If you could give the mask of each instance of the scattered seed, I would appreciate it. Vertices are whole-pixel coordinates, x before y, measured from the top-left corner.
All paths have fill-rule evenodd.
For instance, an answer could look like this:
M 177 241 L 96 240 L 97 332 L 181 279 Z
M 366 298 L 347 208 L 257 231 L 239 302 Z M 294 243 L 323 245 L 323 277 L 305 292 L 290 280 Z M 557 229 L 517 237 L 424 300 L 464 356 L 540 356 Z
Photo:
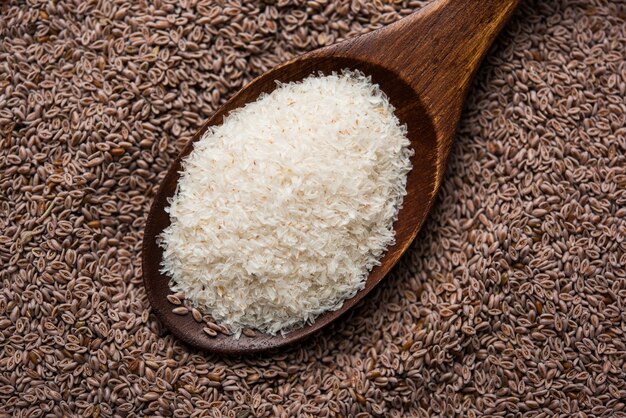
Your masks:
M 242 330 L 242 334 L 248 337 L 252 338 L 256 336 L 257 334 L 255 331 L 249 328 L 245 328 Z
M 181 315 L 185 315 L 189 313 L 189 311 L 187 307 L 181 306 L 182 307 L 177 307 L 172 309 L 172 311 L 174 314 Z
M 626 248 L 624 244 L 626 188 L 624 12 L 620 1 L 524 1 L 481 66 L 468 98 L 437 201 L 415 243 L 390 275 L 347 316 L 305 343 L 259 356 L 231 357 L 198 353 L 167 333 L 152 312 L 141 282 L 141 250 L 144 224 L 154 193 L 183 145 L 220 105 L 252 78 L 299 53 L 376 29 L 421 7 L 428 1 L 306 0 L 221 1 L 57 2 L 2 2 L 0 17 L 0 368 L 0 403 L 5 416 L 203 416 L 263 416 L 469 416 L 551 416 L 556 409 L 566 415 L 618 417 L 625 411 L 626 295 Z M 203 316 L 205 333 L 214 337 L 226 329 Z
M 210 328 L 206 327 L 202 329 L 206 334 L 212 337 L 215 337 L 217 335 L 217 331 L 214 330 Z
M 167 296 L 168 301 L 173 304 L 176 305 L 181 305 L 182 302 L 181 301 L 178 297 L 172 294 L 171 294 Z

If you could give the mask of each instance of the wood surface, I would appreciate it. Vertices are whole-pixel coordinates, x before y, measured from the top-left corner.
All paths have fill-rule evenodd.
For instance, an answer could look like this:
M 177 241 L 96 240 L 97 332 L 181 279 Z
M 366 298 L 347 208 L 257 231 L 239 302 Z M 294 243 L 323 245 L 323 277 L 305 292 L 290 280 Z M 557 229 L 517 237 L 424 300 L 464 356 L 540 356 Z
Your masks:
M 143 252 L 143 275 L 148 297 L 155 313 L 171 332 L 189 345 L 208 351 L 225 354 L 244 354 L 282 347 L 303 339 L 332 322 L 356 304 L 381 281 L 410 245 L 421 227 L 437 195 L 464 101 L 472 78 L 489 47 L 514 10 L 519 0 L 437 0 L 417 12 L 387 27 L 347 41 L 308 53 L 273 69 L 251 82 L 220 109 L 204 124 L 183 150 L 166 175 L 153 202 L 144 233 Z M 202 136 L 209 126 L 220 124 L 230 111 L 257 99 L 260 94 L 274 90 L 276 81 L 287 82 L 298 81 L 314 73 L 339 72 L 346 68 L 359 70 L 372 78 L 388 96 L 400 121 L 408 126 L 408 135 L 415 153 L 407 182 L 407 195 L 395 226 L 396 244 L 389 248 L 378 266 L 369 274 L 365 287 L 339 309 L 319 316 L 313 324 L 289 333 L 284 337 L 259 334 L 254 337 L 243 336 L 239 339 L 222 335 L 210 337 L 203 332 L 204 325 L 196 322 L 190 314 L 182 316 L 171 313 L 174 306 L 165 298 L 170 293 L 169 278 L 159 272 L 163 251 L 156 245 L 156 237 L 171 223 L 164 209 L 175 191 L 183 158 L 191 152 L 194 142 Z

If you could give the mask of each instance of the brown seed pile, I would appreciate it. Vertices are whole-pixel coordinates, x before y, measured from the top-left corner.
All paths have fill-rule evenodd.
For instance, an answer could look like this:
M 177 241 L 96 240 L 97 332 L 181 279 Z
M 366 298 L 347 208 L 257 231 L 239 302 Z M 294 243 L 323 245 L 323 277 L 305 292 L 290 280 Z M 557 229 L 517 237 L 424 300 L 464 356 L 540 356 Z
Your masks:
M 297 53 L 383 26 L 420 7 L 425 2 L 406 0 L 178 0 L 120 1 L 34 0 L 24 3 L 11 0 L 0 4 L 0 337 L 0 416 L 199 416 L 236 418 L 274 416 L 534 416 L 626 416 L 626 105 L 626 7 L 623 1 L 526 0 L 487 58 L 470 94 L 439 202 L 415 244 L 389 278 L 345 319 L 310 340 L 279 353 L 227 359 L 192 351 L 168 334 L 150 312 L 141 280 L 140 258 L 142 231 L 154 189 L 179 149 L 216 107 L 250 78 Z

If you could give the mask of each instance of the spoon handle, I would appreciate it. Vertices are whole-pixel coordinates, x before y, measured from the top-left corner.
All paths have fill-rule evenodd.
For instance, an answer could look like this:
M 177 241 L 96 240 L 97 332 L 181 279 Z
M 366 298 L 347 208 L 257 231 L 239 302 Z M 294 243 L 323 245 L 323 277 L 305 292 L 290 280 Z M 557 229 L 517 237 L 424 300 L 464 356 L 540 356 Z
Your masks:
M 483 58 L 496 37 L 519 3 L 519 0 L 437 0 L 423 10 L 400 21 L 397 28 L 390 28 L 396 32 L 397 46 L 389 49 L 401 50 L 404 56 L 403 63 L 395 68 L 399 75 L 412 85 L 423 99 L 424 103 L 434 122 L 436 131 L 441 135 L 442 143 L 446 148 L 443 155 L 447 155 L 470 83 Z
M 450 149 L 465 97 L 472 78 L 488 49 L 521 0 L 435 0 L 429 5 L 389 26 L 335 46 L 332 54 L 360 59 L 392 70 L 417 92 L 431 118 L 438 136 L 439 150 L 439 161 L 445 161 Z
M 470 83 L 483 58 L 496 37 L 519 3 L 519 0 L 437 0 L 423 10 L 398 22 L 401 26 L 397 28 L 398 48 L 404 45 L 405 62 L 396 69 L 403 78 L 419 92 L 430 109 L 433 119 L 448 117 L 458 117 Z M 454 106 L 456 111 L 450 112 L 450 106 Z M 449 121 L 441 121 L 446 125 L 450 125 Z

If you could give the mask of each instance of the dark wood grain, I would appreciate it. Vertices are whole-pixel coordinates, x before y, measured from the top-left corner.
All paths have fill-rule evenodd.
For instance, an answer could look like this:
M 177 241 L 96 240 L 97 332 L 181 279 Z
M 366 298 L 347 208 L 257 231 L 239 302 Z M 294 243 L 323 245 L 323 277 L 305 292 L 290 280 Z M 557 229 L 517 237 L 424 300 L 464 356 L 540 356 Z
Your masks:
M 488 48 L 517 5 L 518 0 L 439 0 L 394 24 L 379 30 L 345 42 L 308 53 L 276 68 L 256 79 L 238 93 L 205 123 L 183 150 L 166 175 L 153 202 L 144 233 L 143 252 L 143 276 L 149 299 L 157 316 L 174 335 L 192 346 L 209 351 L 227 354 L 243 354 L 281 347 L 303 339 L 336 319 L 356 304 L 380 282 L 414 240 L 434 201 L 440 185 L 465 97 L 472 78 Z M 173 306 L 165 297 L 170 293 L 169 278 L 159 272 L 163 253 L 156 243 L 156 237 L 171 223 L 164 209 L 168 204 L 167 199 L 174 195 L 181 168 L 181 160 L 191 152 L 194 142 L 202 136 L 209 126 L 220 124 L 230 111 L 257 99 L 260 94 L 274 90 L 276 81 L 287 82 L 298 81 L 314 73 L 339 72 L 346 68 L 359 70 L 371 77 L 389 97 L 401 122 L 407 124 L 409 138 L 415 153 L 407 182 L 407 195 L 395 226 L 396 244 L 385 253 L 380 265 L 370 272 L 364 289 L 345 302 L 339 310 L 321 315 L 312 325 L 293 331 L 284 337 L 258 334 L 254 337 L 243 336 L 238 340 L 228 336 L 210 337 L 204 334 L 202 326 L 189 315 L 182 316 L 171 313 Z

